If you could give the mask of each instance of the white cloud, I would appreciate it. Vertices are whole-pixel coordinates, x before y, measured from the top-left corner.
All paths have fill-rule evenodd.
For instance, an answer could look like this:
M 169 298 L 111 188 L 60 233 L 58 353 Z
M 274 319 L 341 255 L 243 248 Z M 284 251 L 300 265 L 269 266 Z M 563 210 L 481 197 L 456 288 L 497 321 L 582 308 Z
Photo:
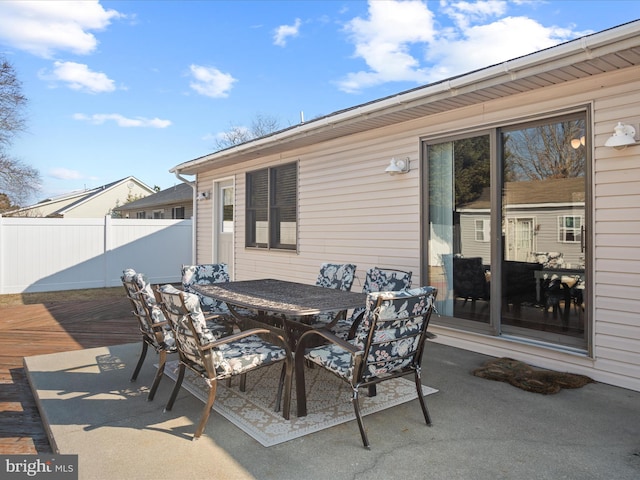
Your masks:
M 71 170 L 66 168 L 58 167 L 60 168 L 54 168 L 50 169 L 48 173 L 50 177 L 63 180 L 76 180 L 85 178 L 83 174 L 75 170 Z
M 84 121 L 96 125 L 101 125 L 108 121 L 112 121 L 116 123 L 117 126 L 126 128 L 133 127 L 158 128 L 165 128 L 171 125 L 171 121 L 156 118 L 150 119 L 142 117 L 128 118 L 119 114 L 94 114 L 89 116 L 81 113 L 77 113 L 73 115 L 74 120 Z
M 297 37 L 299 34 L 299 29 L 301 25 L 301 20 L 297 17 L 293 25 L 282 25 L 276 28 L 274 35 L 274 44 L 282 47 L 286 46 L 286 44 L 288 37 Z
M 115 91 L 114 81 L 108 78 L 106 74 L 99 72 L 94 72 L 89 69 L 87 65 L 73 62 L 65 62 L 55 61 L 53 72 L 49 73 L 44 71 L 39 74 L 40 78 L 56 83 L 61 82 L 65 83 L 70 89 L 88 92 L 89 93 L 101 93 Z
M 432 40 L 434 33 L 433 14 L 423 2 L 417 0 L 405 1 L 381 1 L 371 0 L 369 4 L 369 19 L 357 17 L 350 21 L 345 27 L 355 45 L 355 56 L 363 59 L 371 70 L 351 73 L 339 83 L 342 90 L 349 92 L 354 92 L 366 87 L 390 81 L 403 81 L 410 80 L 422 83 L 426 78 L 426 73 L 420 66 L 420 62 L 409 52 L 412 44 L 422 45 Z
M 202 95 L 214 98 L 220 98 L 227 97 L 232 86 L 237 80 L 227 73 L 224 73 L 213 67 L 208 67 L 196 65 L 190 65 L 190 72 L 194 79 L 189 85 L 193 90 Z
M 455 1 L 440 0 L 440 12 L 451 19 L 453 25 L 441 26 L 444 22 L 433 22 L 434 15 L 428 8 L 426 2 L 415 0 L 369 0 L 368 18 L 355 17 L 345 27 L 355 46 L 355 57 L 364 59 L 369 70 L 349 73 L 337 83 L 344 92 L 358 92 L 365 88 L 392 81 L 414 82 L 418 84 L 430 83 L 531 53 L 589 33 L 573 31 L 569 28 L 547 27 L 532 18 L 505 16 L 511 4 L 503 0 Z
M 479 22 L 484 21 L 491 17 L 495 17 L 505 14 L 508 5 L 506 1 L 502 0 L 491 0 L 471 2 L 465 1 L 460 1 L 448 2 L 443 0 L 441 4 L 443 12 L 453 19 L 458 28 L 463 29 L 467 28 L 471 22 Z
M 97 0 L 72 1 L 32 1 L 22 0 L 14 1 L 2 0 L 0 4 L 0 39 L 17 49 L 24 50 L 41 57 L 50 58 L 55 51 L 64 51 L 76 54 L 88 54 L 94 51 L 98 42 L 91 31 L 99 31 L 107 28 L 113 19 L 125 17 L 114 9 L 105 10 Z
M 583 33 L 555 27 L 545 27 L 533 19 L 522 17 L 506 17 L 489 24 L 473 26 L 462 32 L 456 37 L 443 38 L 431 43 L 426 59 L 433 65 L 429 77 L 429 81 L 435 81 L 502 62 L 541 50 L 576 37 Z

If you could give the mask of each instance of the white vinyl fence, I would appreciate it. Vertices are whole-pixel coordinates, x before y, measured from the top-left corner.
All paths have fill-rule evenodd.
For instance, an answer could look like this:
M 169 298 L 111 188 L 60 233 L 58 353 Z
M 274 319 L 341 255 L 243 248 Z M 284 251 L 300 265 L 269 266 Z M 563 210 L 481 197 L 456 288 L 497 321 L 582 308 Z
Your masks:
M 62 219 L 50 218 L 17 218 L 0 216 L 0 294 L 67 290 L 118 286 L 123 269 L 130 267 L 146 275 L 152 283 L 176 282 L 180 280 L 181 265 L 192 263 L 192 220 L 163 220 L 92 218 Z

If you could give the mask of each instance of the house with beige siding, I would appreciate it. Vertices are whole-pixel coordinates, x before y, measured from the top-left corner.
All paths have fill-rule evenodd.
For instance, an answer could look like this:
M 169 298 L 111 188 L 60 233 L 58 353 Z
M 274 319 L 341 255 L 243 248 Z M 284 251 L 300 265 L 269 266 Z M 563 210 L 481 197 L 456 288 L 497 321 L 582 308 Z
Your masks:
M 132 176 L 124 178 L 98 187 L 72 192 L 43 200 L 35 204 L 13 211 L 4 213 L 5 216 L 26 217 L 69 218 L 102 218 L 111 214 L 117 207 L 126 203 L 155 193 L 154 189 Z
M 313 284 L 322 261 L 357 264 L 356 289 L 360 289 L 367 269 L 374 266 L 412 270 L 414 285 L 435 285 L 438 289 L 437 313 L 430 328 L 441 343 L 494 356 L 509 356 L 539 367 L 584 374 L 602 382 L 640 391 L 640 146 L 632 134 L 625 149 L 606 146 L 619 122 L 640 132 L 640 20 L 506 62 L 347 109 L 178 165 L 171 170 L 180 178 L 193 183 L 207 201 L 196 201 L 195 259 L 198 263 L 227 262 L 235 280 L 273 277 Z M 403 171 L 390 175 L 390 164 Z

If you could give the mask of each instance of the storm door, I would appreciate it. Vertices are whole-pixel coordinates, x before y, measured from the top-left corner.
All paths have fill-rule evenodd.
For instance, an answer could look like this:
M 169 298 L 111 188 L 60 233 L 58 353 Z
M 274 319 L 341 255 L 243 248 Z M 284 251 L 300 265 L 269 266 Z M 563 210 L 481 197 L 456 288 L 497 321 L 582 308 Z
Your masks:
M 234 224 L 235 190 L 233 180 L 215 181 L 214 228 L 214 263 L 227 263 L 229 273 L 232 279 L 234 278 Z

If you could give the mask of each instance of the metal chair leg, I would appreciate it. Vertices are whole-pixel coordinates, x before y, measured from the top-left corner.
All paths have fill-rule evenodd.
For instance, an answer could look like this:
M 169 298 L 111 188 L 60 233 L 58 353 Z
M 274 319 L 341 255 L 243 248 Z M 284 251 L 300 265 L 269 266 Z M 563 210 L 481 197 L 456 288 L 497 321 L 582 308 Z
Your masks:
M 353 387 L 353 392 L 352 401 L 358 425 L 363 443 L 363 444 L 366 449 L 370 449 L 370 445 L 368 439 L 364 426 L 363 421 L 360 410 L 358 394 L 358 389 Z
M 286 363 L 283 363 L 283 364 L 280 375 L 275 406 L 275 410 L 273 411 L 280 411 L 283 388 L 285 380 L 286 374 Z
M 159 353 L 159 363 L 152 386 L 148 395 L 147 401 L 152 401 L 155 395 L 156 391 L 163 376 L 166 363 L 167 356 L 167 352 L 162 349 Z
M 176 383 L 169 399 L 165 407 L 164 411 L 170 411 L 172 408 L 181 386 L 185 373 L 185 368 L 186 368 L 184 364 L 180 363 L 179 368 L 178 377 L 177 375 Z
M 197 440 L 201 435 L 205 427 L 211 412 L 212 407 L 214 403 L 217 390 L 217 382 L 215 379 L 211 382 L 211 386 L 209 390 L 209 394 L 198 425 L 193 440 Z
M 297 355 L 295 357 L 295 368 L 294 368 L 296 380 L 297 412 L 297 417 L 303 417 L 307 415 L 306 396 L 304 366 L 305 360 L 303 355 Z
M 144 362 L 148 348 L 148 346 L 147 342 L 143 340 L 142 345 L 142 350 L 138 361 L 131 378 L 130 381 L 132 382 L 136 380 L 139 373 Z
M 431 426 L 432 424 L 429 413 L 427 408 L 422 389 L 422 386 L 420 373 L 417 369 L 415 372 L 415 382 L 417 390 L 418 399 L 419 399 L 423 414 L 427 425 Z

